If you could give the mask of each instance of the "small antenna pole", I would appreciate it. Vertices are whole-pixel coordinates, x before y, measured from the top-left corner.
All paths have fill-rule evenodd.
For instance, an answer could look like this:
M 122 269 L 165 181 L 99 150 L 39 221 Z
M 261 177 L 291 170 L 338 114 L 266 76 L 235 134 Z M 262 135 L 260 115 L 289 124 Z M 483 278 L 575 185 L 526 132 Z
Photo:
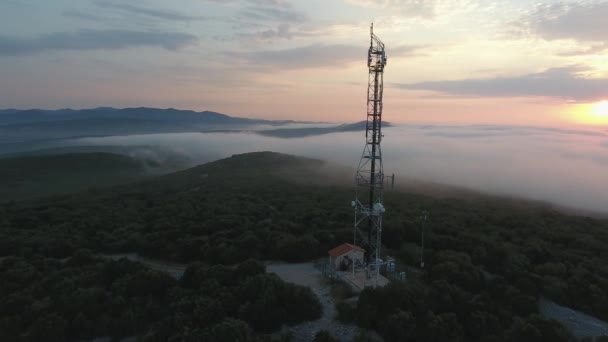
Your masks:
M 420 264 L 420 268 L 423 269 L 425 264 L 424 263 L 424 234 L 426 230 L 428 218 L 428 211 L 424 210 L 422 213 L 421 218 L 421 245 Z

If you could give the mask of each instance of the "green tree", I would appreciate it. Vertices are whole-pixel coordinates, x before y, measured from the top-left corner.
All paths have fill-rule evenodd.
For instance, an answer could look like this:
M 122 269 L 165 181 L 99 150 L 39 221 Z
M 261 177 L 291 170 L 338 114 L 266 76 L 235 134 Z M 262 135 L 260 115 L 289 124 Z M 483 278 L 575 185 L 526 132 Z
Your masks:
M 33 341 L 39 341 L 60 342 L 66 340 L 66 333 L 67 323 L 61 316 L 56 313 L 54 313 L 42 317 L 35 322 L 30 329 L 29 338 Z
M 314 342 L 337 342 L 337 340 L 333 337 L 329 331 L 325 330 L 321 330 L 316 333 L 314 338 Z

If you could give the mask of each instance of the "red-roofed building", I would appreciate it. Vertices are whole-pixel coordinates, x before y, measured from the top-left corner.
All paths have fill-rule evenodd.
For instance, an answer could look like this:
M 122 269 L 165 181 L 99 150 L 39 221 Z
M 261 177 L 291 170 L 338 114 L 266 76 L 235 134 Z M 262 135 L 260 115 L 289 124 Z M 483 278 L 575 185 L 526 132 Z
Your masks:
M 345 271 L 351 269 L 354 263 L 358 261 L 363 262 L 365 250 L 358 246 L 349 243 L 345 243 L 332 249 L 328 251 L 330 264 L 331 267 L 338 271 Z

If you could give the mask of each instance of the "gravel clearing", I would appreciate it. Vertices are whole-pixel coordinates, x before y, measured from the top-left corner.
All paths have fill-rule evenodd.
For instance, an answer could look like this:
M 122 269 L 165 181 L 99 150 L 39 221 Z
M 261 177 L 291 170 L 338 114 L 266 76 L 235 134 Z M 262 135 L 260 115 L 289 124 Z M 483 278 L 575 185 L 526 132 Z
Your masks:
M 578 338 L 601 336 L 608 336 L 608 323 L 586 314 L 557 304 L 546 299 L 541 299 L 539 306 L 540 312 L 544 317 L 556 320 L 560 322 L 574 335 Z
M 288 264 L 277 263 L 266 265 L 267 272 L 276 274 L 285 281 L 304 286 L 310 287 L 319 299 L 323 307 L 323 313 L 321 318 L 315 321 L 306 322 L 292 327 L 284 327 L 281 333 L 288 332 L 292 334 L 294 341 L 313 341 L 316 333 L 321 330 L 328 330 L 338 341 L 353 341 L 358 329 L 353 324 L 344 324 L 335 320 L 336 313 L 334 301 L 330 293 L 330 286 L 323 282 L 322 274 L 314 267 L 313 263 Z

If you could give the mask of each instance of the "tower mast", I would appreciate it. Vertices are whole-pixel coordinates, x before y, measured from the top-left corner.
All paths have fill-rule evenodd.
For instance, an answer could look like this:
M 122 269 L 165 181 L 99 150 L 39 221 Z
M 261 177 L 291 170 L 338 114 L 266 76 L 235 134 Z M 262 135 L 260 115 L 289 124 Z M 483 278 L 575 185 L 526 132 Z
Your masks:
M 369 271 L 373 270 L 377 281 L 379 275 L 381 251 L 382 216 L 385 211 L 383 203 L 384 178 L 381 145 L 382 136 L 383 82 L 384 68 L 387 62 L 384 43 L 373 33 L 373 22 L 370 28 L 370 45 L 367 64 L 369 69 L 367 100 L 366 140 L 355 178 L 356 198 L 354 202 L 355 211 L 354 240 L 355 246 L 359 242 L 366 250 L 364 267 L 369 277 L 375 276 Z

